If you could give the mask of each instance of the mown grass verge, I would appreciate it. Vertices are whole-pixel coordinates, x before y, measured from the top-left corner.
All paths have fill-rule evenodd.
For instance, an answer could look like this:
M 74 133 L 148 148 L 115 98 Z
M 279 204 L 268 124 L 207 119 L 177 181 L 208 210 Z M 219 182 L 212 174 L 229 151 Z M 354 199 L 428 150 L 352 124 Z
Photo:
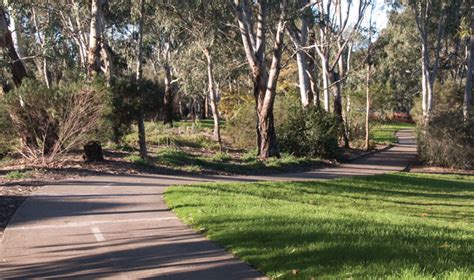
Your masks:
M 155 155 L 150 156 L 148 160 L 142 160 L 139 156 L 134 154 L 125 159 L 136 164 L 152 167 L 155 166 L 160 166 L 183 171 L 199 173 L 203 172 L 250 175 L 287 172 L 294 171 L 302 171 L 314 168 L 319 167 L 325 164 L 320 159 L 297 157 L 285 154 L 278 158 L 271 158 L 265 161 L 260 160 L 250 152 L 242 157 L 236 158 L 226 153 L 222 153 L 218 152 L 211 155 L 198 155 L 175 148 L 160 148 Z
M 474 255 L 474 176 L 431 175 L 397 173 L 384 175 L 313 182 L 288 183 L 284 182 L 234 183 L 220 183 L 171 187 L 164 196 L 170 208 L 183 220 L 242 259 L 265 273 L 272 278 L 293 279 L 329 278 L 344 279 L 474 279 L 474 269 L 472 262 Z
M 396 132 L 402 129 L 414 129 L 416 125 L 407 123 L 398 123 L 383 122 L 379 123 L 376 123 L 371 129 L 372 136 L 371 140 L 376 143 L 381 144 L 387 144 L 396 143 L 398 140 L 396 136 L 395 137 Z

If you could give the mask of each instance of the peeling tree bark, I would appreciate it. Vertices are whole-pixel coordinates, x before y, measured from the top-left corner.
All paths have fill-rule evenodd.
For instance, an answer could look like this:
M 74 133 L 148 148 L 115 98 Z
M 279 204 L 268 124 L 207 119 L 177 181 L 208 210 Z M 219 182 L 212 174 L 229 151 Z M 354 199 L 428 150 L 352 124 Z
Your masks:
M 23 79 L 27 76 L 26 69 L 22 61 L 18 55 L 15 48 L 11 33 L 8 27 L 5 11 L 2 6 L 0 9 L 0 47 L 7 49 L 10 60 L 8 63 L 10 67 L 13 81 L 16 87 L 20 86 Z
M 216 86 L 214 79 L 213 64 L 212 56 L 209 49 L 204 49 L 203 52 L 206 58 L 207 62 L 208 85 L 209 89 L 209 99 L 213 117 L 214 125 L 213 135 L 215 140 L 219 143 L 220 149 L 222 152 L 222 143 L 220 130 L 219 117 L 218 105 L 217 101 Z
M 144 106 L 144 98 L 140 88 L 140 83 L 142 79 L 143 73 L 143 53 L 142 49 L 143 41 L 143 20 L 144 4 L 144 0 L 140 0 L 139 5 L 139 10 L 140 12 L 138 26 L 138 44 L 136 77 L 137 83 L 137 90 L 139 94 L 140 101 L 140 105 L 138 121 L 138 129 L 139 143 L 140 157 L 146 160 L 147 156 L 146 135 L 145 126 L 143 104 Z
M 172 67 L 167 64 L 162 68 L 164 68 L 165 76 L 165 90 L 163 108 L 163 124 L 169 124 L 172 128 L 173 124 L 173 104 L 174 98 L 172 82 L 172 77 L 171 68 Z
M 470 43 L 468 47 L 467 64 L 467 73 L 465 90 L 464 94 L 463 109 L 464 119 L 467 121 L 470 117 L 472 102 L 473 80 L 473 73 L 474 59 L 473 55 L 474 51 L 474 2 L 471 1 L 471 26 Z
M 91 0 L 91 17 L 89 39 L 88 59 L 88 63 L 87 72 L 89 77 L 97 74 L 100 70 L 100 43 L 102 30 L 101 9 L 101 0 Z
M 304 108 L 308 107 L 311 103 L 310 82 L 308 74 L 308 70 L 307 55 L 303 48 L 307 44 L 308 38 L 308 31 L 310 24 L 310 19 L 306 13 L 302 13 L 301 20 L 301 27 L 298 29 L 294 22 L 288 25 L 287 29 L 289 36 L 293 43 L 296 49 L 296 57 L 297 63 L 300 94 L 301 103 Z M 302 3 L 306 5 L 310 2 L 307 0 Z
M 245 53 L 252 75 L 254 90 L 255 105 L 257 117 L 257 142 L 258 156 L 262 159 L 266 159 L 270 157 L 279 157 L 280 155 L 277 143 L 276 134 L 274 124 L 273 109 L 277 83 L 280 72 L 280 66 L 282 54 L 284 33 L 285 29 L 285 12 L 287 7 L 287 0 L 280 1 L 279 18 L 275 30 L 275 37 L 272 54 L 271 64 L 269 68 L 266 64 L 266 56 L 265 56 L 268 13 L 270 9 L 268 1 L 259 0 L 250 2 L 246 0 L 234 0 L 233 2 Z M 253 13 L 253 5 L 255 5 L 256 10 L 255 21 Z

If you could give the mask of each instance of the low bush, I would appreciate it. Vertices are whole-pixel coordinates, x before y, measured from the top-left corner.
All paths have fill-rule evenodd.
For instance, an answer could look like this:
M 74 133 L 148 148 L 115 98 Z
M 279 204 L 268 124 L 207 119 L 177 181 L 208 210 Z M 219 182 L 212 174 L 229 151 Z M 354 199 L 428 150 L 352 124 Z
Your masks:
M 282 151 L 298 156 L 322 157 L 327 158 L 335 158 L 339 156 L 340 150 L 338 144 L 338 127 L 337 120 L 330 114 L 321 109 L 313 107 L 303 109 L 299 106 L 293 106 L 290 110 L 287 120 L 277 128 L 277 134 L 280 147 Z
M 27 179 L 32 177 L 32 175 L 30 171 L 24 171 L 14 170 L 16 171 L 12 171 L 8 172 L 5 176 L 5 179 L 15 180 L 22 179 Z
M 113 133 L 112 138 L 115 143 L 120 143 L 123 139 L 124 136 L 131 132 L 131 127 L 133 123 L 136 123 L 139 118 L 140 110 L 143 110 L 146 119 L 156 119 L 163 105 L 163 100 L 164 90 L 162 84 L 149 80 L 143 80 L 138 84 L 133 78 L 127 77 L 116 82 L 112 90 L 112 107 L 108 118 L 111 122 Z M 146 100 L 146 102 L 142 102 L 139 100 Z
M 444 85 L 438 85 L 439 98 L 437 100 L 436 106 L 427 124 L 422 125 L 422 118 L 418 115 L 417 117 L 420 127 L 418 134 L 418 140 L 421 158 L 430 164 L 446 167 L 468 169 L 474 168 L 474 117 L 469 120 L 464 120 L 462 112 L 462 107 L 463 88 L 453 82 L 449 82 Z
M 219 149 L 219 144 L 215 141 L 201 134 L 197 134 L 194 128 L 190 126 L 173 128 L 168 127 L 160 123 L 148 122 L 145 125 L 146 136 L 147 136 L 146 140 L 148 145 L 152 145 L 172 147 L 186 147 L 198 149 L 217 150 Z M 122 137 L 122 141 L 125 145 L 134 146 L 138 146 L 138 138 L 137 127 L 133 126 L 130 132 L 126 135 Z
M 129 155 L 131 156 L 127 156 L 125 159 L 128 161 L 141 166 L 149 166 L 152 164 L 149 161 L 149 160 L 141 158 L 139 155 Z
M 18 140 L 15 134 L 10 117 L 7 112 L 4 104 L 0 103 L 0 159 L 4 157 L 9 153 L 13 151 L 17 145 Z
M 109 95 L 105 84 L 99 81 L 88 82 L 80 80 L 72 82 L 67 82 L 56 85 L 50 89 L 35 80 L 25 80 L 20 87 L 6 94 L 3 100 L 5 108 L 10 117 L 13 130 L 20 140 L 21 145 L 20 152 L 22 156 L 32 161 L 40 159 L 44 162 L 54 160 L 56 156 L 78 147 L 87 141 L 101 133 L 104 117 L 106 115 Z
M 254 101 L 252 100 L 242 104 L 236 109 L 231 117 L 227 121 L 224 131 L 224 135 L 228 137 L 235 146 L 241 148 L 252 148 L 256 146 L 256 114 Z M 284 123 L 285 123 L 289 116 L 290 108 L 301 105 L 299 99 L 297 92 L 291 92 L 284 95 L 280 95 L 276 98 L 274 106 L 274 115 L 275 127 L 279 127 Z
M 455 113 L 449 112 L 440 112 L 433 116 L 430 121 L 425 130 L 419 132 L 418 140 L 419 140 L 421 158 L 430 164 L 453 168 L 472 169 L 474 166 L 474 119 L 471 118 L 469 121 L 464 121 L 460 112 Z

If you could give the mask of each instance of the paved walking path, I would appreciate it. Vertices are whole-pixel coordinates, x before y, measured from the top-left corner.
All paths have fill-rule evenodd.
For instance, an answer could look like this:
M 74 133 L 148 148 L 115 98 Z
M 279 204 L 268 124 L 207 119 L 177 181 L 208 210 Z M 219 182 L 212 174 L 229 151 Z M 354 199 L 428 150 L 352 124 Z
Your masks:
M 150 175 L 110 176 L 93 177 L 64 182 L 44 187 L 28 198 L 15 215 L 6 230 L 0 245 L 0 279 L 11 278 L 46 278 L 50 277 L 67 278 L 102 278 L 125 279 L 147 278 L 172 279 L 248 279 L 265 278 L 262 274 L 226 252 L 221 248 L 185 226 L 166 206 L 162 195 L 167 186 L 209 181 L 297 180 L 325 179 L 346 176 L 377 174 L 403 170 L 417 153 L 412 131 L 400 131 L 398 135 L 400 140 L 399 144 L 388 150 L 365 157 L 348 164 L 301 173 L 267 176 L 172 176 Z

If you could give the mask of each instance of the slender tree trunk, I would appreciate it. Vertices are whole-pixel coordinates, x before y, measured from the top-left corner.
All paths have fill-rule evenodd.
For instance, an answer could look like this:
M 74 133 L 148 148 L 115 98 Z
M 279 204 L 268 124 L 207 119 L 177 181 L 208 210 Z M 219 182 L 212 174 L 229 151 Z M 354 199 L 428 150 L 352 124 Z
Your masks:
M 114 65 L 111 50 L 107 43 L 103 42 L 101 48 L 101 56 L 103 60 L 104 68 L 103 70 L 106 77 L 106 80 L 109 87 L 110 85 L 111 87 L 114 74 Z
M 346 122 L 345 126 L 346 130 L 346 133 L 349 139 L 351 138 L 351 130 L 352 126 L 351 119 L 351 107 L 352 105 L 351 100 L 351 96 L 350 92 L 347 92 L 345 96 L 346 96 Z M 352 43 L 350 43 L 348 49 L 348 53 L 346 65 L 346 74 L 350 73 L 351 66 L 352 48 Z
M 319 93 L 318 82 L 318 68 L 316 64 L 316 50 L 313 48 L 309 48 L 311 49 L 307 50 L 306 57 L 308 61 L 307 64 L 307 70 L 306 75 L 308 76 L 309 88 L 309 98 L 310 102 L 315 106 L 320 107 Z M 316 33 L 314 29 L 314 20 L 310 19 L 308 27 L 308 40 L 307 45 L 313 46 L 316 42 Z
M 369 150 L 370 146 L 369 140 L 370 134 L 369 118 L 370 116 L 370 73 L 371 69 L 370 64 L 367 65 L 366 88 L 366 107 L 365 126 L 365 150 Z
M 199 107 L 200 107 L 200 119 L 204 120 L 205 119 L 207 118 L 207 113 L 206 109 L 207 105 L 207 93 L 205 90 L 203 93 L 203 97 Z
M 7 49 L 10 60 L 9 64 L 11 71 L 13 81 L 16 86 L 20 86 L 22 81 L 27 75 L 25 67 L 22 61 L 18 55 L 16 51 L 10 30 L 9 31 L 4 9 L 0 6 L 0 47 Z
M 203 52 L 206 57 L 207 61 L 208 78 L 209 96 L 210 103 L 214 122 L 214 128 L 213 135 L 214 133 L 214 138 L 219 144 L 221 152 L 223 150 L 221 136 L 220 131 L 219 116 L 217 98 L 214 78 L 212 57 L 210 52 L 208 49 L 204 49 Z
M 328 70 L 327 59 L 323 57 L 321 57 L 322 72 L 321 76 L 323 81 L 323 87 L 324 87 L 323 91 L 324 107 L 325 111 L 329 112 L 330 110 L 330 104 L 329 85 L 328 77 L 329 75 Z
M 173 124 L 173 98 L 174 100 L 173 94 L 172 79 L 171 68 L 169 65 L 165 65 L 164 69 L 165 71 L 165 91 L 163 109 L 163 124 L 169 124 L 172 128 Z
M 268 13 L 270 9 L 267 2 L 262 0 L 252 1 L 246 1 L 234 0 L 233 3 L 236 14 L 245 54 L 252 74 L 254 87 L 254 95 L 256 103 L 257 123 L 257 144 L 259 157 L 264 160 L 269 157 L 280 156 L 276 138 L 273 115 L 273 106 L 276 93 L 276 86 L 279 76 L 285 26 L 285 16 L 287 0 L 280 1 L 280 15 L 276 29 L 271 64 L 270 69 L 267 68 L 265 55 L 266 39 L 265 35 L 267 30 L 266 24 Z M 256 5 L 257 14 L 256 27 L 254 31 L 253 7 L 248 5 Z
M 12 36 L 13 43 L 17 53 L 20 59 L 22 59 L 26 56 L 24 47 L 22 34 L 23 30 L 21 23 L 17 21 L 17 16 L 18 16 L 13 9 L 9 9 L 10 19 L 10 25 L 12 28 L 11 32 Z
M 334 111 L 333 111 L 337 119 L 339 125 L 340 131 L 340 137 L 341 135 L 344 143 L 344 147 L 348 148 L 349 146 L 349 140 L 346 134 L 343 115 L 342 114 L 342 109 L 341 86 L 341 82 L 340 78 L 339 73 L 335 72 L 336 71 L 331 71 L 329 74 L 329 80 L 332 86 L 334 98 Z
M 310 105 L 310 95 L 308 72 L 308 65 L 306 59 L 306 54 L 303 48 L 306 45 L 308 34 L 309 19 L 304 15 L 301 17 L 302 25 L 298 33 L 296 25 L 290 25 L 287 29 L 290 37 L 296 49 L 296 57 L 297 63 L 299 84 L 301 101 L 303 107 L 305 108 Z
M 144 113 L 143 106 L 145 101 L 142 92 L 141 94 L 140 84 L 142 79 L 143 71 L 143 54 L 142 50 L 143 38 L 143 24 L 144 0 L 140 0 L 139 7 L 140 12 L 138 26 L 138 47 L 136 76 L 137 88 L 138 93 L 139 91 L 140 105 L 140 109 L 138 123 L 138 129 L 139 143 L 140 157 L 146 160 L 147 156 L 146 135 L 145 126 Z
M 309 88 L 309 82 L 307 73 L 307 69 L 306 54 L 302 51 L 301 50 L 296 53 L 297 59 L 298 73 L 299 79 L 299 83 L 301 100 L 302 106 L 306 108 L 310 105 Z
M 100 44 L 102 27 L 101 16 L 101 0 L 91 0 L 91 17 L 89 39 L 88 61 L 88 65 L 87 72 L 89 77 L 97 74 L 100 70 Z
M 468 120 L 470 117 L 472 102 L 473 80 L 473 69 L 474 59 L 473 55 L 474 49 L 474 2 L 471 0 L 471 28 L 470 43 L 468 48 L 467 57 L 467 64 L 466 83 L 464 95 L 463 109 L 464 119 Z

